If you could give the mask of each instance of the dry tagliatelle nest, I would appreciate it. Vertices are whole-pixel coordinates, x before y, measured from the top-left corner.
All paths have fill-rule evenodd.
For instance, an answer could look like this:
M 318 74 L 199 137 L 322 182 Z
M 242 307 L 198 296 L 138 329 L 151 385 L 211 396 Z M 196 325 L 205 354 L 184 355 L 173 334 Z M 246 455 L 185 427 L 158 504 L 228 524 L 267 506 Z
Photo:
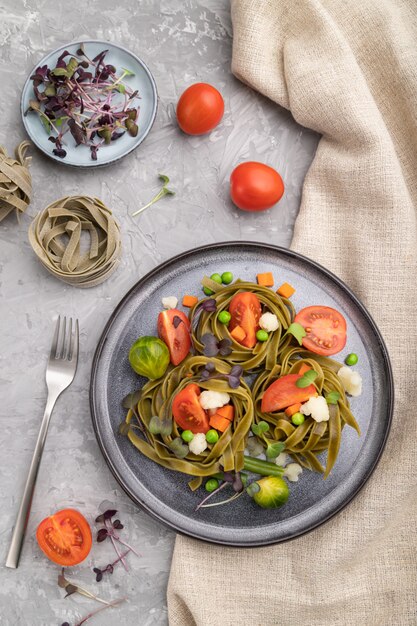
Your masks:
M 86 196 L 63 197 L 52 203 L 37 215 L 29 228 L 29 241 L 36 254 L 47 270 L 57 278 L 69 284 L 84 288 L 95 286 L 107 279 L 118 266 L 121 252 L 120 228 L 111 211 L 99 199 Z M 81 237 L 83 231 L 89 234 L 90 244 L 86 252 L 82 252 Z
M 186 358 L 180 365 L 170 370 L 161 378 L 147 382 L 139 393 L 131 395 L 126 421 L 122 426 L 122 431 L 143 454 L 160 465 L 195 477 L 189 485 L 193 489 L 199 487 L 203 479 L 224 470 L 226 472 L 243 470 L 244 452 L 249 431 L 253 421 L 253 406 L 250 389 L 245 382 L 241 381 L 236 388 L 230 387 L 227 377 L 231 371 L 231 365 L 218 359 L 209 359 L 203 356 L 192 356 Z M 196 383 L 201 389 L 228 393 L 234 408 L 234 418 L 230 428 L 221 434 L 217 442 L 209 445 L 205 451 L 198 455 L 192 453 L 181 439 L 177 424 L 172 417 L 172 403 L 175 396 L 190 383 Z M 207 380 L 202 374 L 209 363 L 216 368 L 213 377 Z M 159 420 L 160 428 L 155 427 L 155 419 Z
M 32 157 L 26 157 L 26 151 L 30 145 L 30 141 L 22 141 L 15 150 L 15 158 L 9 156 L 5 148 L 0 145 L 0 223 L 9 213 L 16 211 L 17 215 L 25 212 L 31 201 L 32 195 L 32 184 L 31 175 L 28 168 Z

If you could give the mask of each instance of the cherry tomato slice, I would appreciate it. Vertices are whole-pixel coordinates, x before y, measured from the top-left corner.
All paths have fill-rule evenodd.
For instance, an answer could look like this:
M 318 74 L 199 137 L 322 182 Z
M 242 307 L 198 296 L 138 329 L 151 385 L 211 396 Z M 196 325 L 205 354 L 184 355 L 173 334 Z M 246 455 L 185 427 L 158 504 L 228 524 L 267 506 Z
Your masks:
M 261 316 L 261 304 L 256 294 L 249 292 L 240 292 L 235 295 L 230 302 L 229 307 L 229 312 L 232 316 L 229 326 L 230 331 L 239 326 L 245 331 L 246 335 L 239 343 L 244 346 L 249 348 L 253 348 L 257 344 L 256 333 L 259 328 L 259 320 Z
M 199 398 L 201 391 L 198 385 L 191 383 L 182 389 L 174 398 L 172 405 L 173 416 L 176 423 L 184 430 L 191 430 L 194 434 L 199 433 L 206 433 L 210 428 L 209 421 L 209 417 L 199 403 Z
M 302 376 L 298 374 L 287 374 L 278 379 L 269 386 L 264 393 L 261 404 L 261 411 L 265 413 L 272 413 L 288 407 L 297 403 L 301 403 L 305 402 L 316 393 L 316 389 L 314 385 L 310 385 L 305 388 L 298 388 L 295 383 Z
M 73 509 L 65 509 L 57 512 L 43 520 L 39 525 L 37 529 L 36 535 L 38 543 L 41 549 L 50 560 L 62 566 L 73 566 L 83 561 L 88 555 L 91 549 L 92 543 L 92 536 L 89 524 L 82 514 Z
M 317 354 L 328 356 L 338 353 L 343 349 L 346 343 L 346 320 L 340 312 L 330 307 L 320 306 L 309 306 L 299 311 L 294 321 L 303 326 L 307 334 L 302 340 L 303 346 L 307 349 Z
M 279 173 L 271 167 L 265 164 L 257 162 L 244 162 L 237 166 L 233 171 L 230 178 L 230 191 L 232 200 L 237 207 L 245 211 L 262 211 L 271 207 L 279 201 L 283 195 L 284 191 L 284 183 Z
M 190 327 L 190 323 L 186 315 L 181 311 L 177 309 L 172 309 L 163 311 L 159 314 L 157 323 L 158 335 L 166 344 L 169 350 L 171 363 L 176 366 L 184 360 L 189 353 L 191 346 Z M 174 318 L 179 318 L 179 320 Z
M 187 88 L 181 96 L 178 102 L 176 113 L 179 126 L 186 133 L 192 135 L 199 135 L 207 133 L 217 126 L 223 117 L 224 109 L 224 103 L 223 98 L 219 91 L 209 84 L 203 83 L 197 83 Z

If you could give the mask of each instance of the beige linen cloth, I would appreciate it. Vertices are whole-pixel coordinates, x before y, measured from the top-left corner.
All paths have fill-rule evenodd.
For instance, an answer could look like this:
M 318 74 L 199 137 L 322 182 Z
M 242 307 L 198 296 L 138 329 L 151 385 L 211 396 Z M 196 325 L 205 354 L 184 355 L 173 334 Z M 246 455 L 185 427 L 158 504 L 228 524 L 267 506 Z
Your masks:
M 176 541 L 168 592 L 170 626 L 236 625 L 325 626 L 400 626 L 417 624 L 417 453 L 417 262 L 416 203 L 417 189 L 417 0 L 236 0 L 232 4 L 234 35 L 233 72 L 242 80 L 290 111 L 299 123 L 322 134 L 315 159 L 307 175 L 292 246 L 332 270 L 352 288 L 370 310 L 385 337 L 394 369 L 396 404 L 390 439 L 375 473 L 354 501 L 332 520 L 307 535 L 281 545 L 250 550 L 218 547 L 180 536 Z

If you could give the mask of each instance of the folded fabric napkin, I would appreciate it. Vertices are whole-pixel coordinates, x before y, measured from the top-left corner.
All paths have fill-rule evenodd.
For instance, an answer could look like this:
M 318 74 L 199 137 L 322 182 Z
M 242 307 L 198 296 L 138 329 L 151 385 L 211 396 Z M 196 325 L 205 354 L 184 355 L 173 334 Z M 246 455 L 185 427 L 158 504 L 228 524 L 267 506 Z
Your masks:
M 394 626 L 417 625 L 417 478 L 416 408 L 417 404 L 417 243 L 416 220 L 417 172 L 417 6 L 416 0 L 234 0 L 232 4 L 234 35 L 233 72 L 243 81 L 291 111 L 297 122 L 322 134 L 317 153 L 306 177 L 292 247 L 332 270 L 354 290 L 372 313 L 387 343 L 394 370 L 396 404 L 391 433 L 384 454 L 374 474 L 355 500 L 333 519 L 307 535 L 285 544 L 250 550 L 218 547 L 179 536 L 176 541 L 168 592 L 170 625 L 229 625 L 336 626 L 341 625 Z

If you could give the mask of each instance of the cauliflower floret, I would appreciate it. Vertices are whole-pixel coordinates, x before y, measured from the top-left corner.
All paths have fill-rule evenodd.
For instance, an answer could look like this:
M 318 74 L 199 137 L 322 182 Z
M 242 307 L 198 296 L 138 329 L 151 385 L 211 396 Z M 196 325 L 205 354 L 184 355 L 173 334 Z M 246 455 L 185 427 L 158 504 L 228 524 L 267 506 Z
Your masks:
M 174 296 L 170 296 L 168 297 L 163 297 L 161 301 L 164 309 L 174 309 L 176 308 L 178 303 L 178 299 Z
M 361 395 L 362 391 L 362 379 L 359 373 L 346 366 L 342 366 L 338 372 L 338 376 L 341 382 L 343 387 L 348 394 L 354 397 Z
M 317 397 L 312 397 L 305 403 L 301 405 L 300 412 L 304 415 L 310 415 L 317 422 L 328 421 L 330 416 L 329 413 L 329 408 L 325 398 L 322 395 Z
M 299 478 L 299 476 L 302 472 L 303 470 L 301 466 L 297 463 L 291 463 L 285 468 L 284 472 L 284 476 L 291 482 L 298 482 Z
M 283 467 L 286 466 L 289 460 L 289 456 L 287 453 L 283 452 L 279 454 L 279 456 L 275 459 L 275 463 L 278 465 Z
M 259 320 L 259 327 L 268 332 L 272 332 L 277 330 L 279 326 L 279 322 L 277 317 L 274 313 L 267 312 L 262 315 Z
M 230 397 L 228 393 L 224 392 L 220 392 L 209 390 L 204 390 L 199 397 L 199 401 L 202 408 L 206 410 L 219 408 L 229 403 L 230 401 Z
M 207 443 L 206 438 L 204 433 L 197 433 L 189 443 L 189 450 L 194 454 L 198 455 L 202 453 L 207 447 Z

